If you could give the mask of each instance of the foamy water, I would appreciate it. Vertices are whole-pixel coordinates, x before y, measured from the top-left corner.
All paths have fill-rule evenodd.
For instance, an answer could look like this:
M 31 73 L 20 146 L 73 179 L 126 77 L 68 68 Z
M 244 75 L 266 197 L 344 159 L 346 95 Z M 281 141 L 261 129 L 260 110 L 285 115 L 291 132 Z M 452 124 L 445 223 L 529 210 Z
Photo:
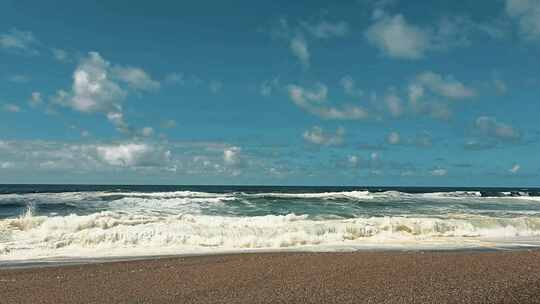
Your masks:
M 199 191 L 90 191 L 47 193 L 0 193 L 0 262 L 67 257 L 71 258 L 154 255 L 159 254 L 201 254 L 223 252 L 294 250 L 317 251 L 348 250 L 379 248 L 409 249 L 420 248 L 432 249 L 463 248 L 498 248 L 518 246 L 538 246 L 540 242 L 540 199 L 525 193 L 503 193 L 499 196 L 485 198 L 484 193 L 473 191 L 409 193 L 394 191 L 375 192 L 363 191 L 280 192 L 263 189 L 259 191 L 222 191 L 218 193 Z

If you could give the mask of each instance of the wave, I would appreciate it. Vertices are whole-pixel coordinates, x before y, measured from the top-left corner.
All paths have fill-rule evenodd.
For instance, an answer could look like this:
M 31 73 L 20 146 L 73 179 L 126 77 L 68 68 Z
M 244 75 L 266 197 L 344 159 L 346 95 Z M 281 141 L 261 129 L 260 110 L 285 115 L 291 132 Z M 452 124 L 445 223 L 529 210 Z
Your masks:
M 244 217 L 232 217 L 186 214 L 163 216 L 142 215 L 108 211 L 85 215 L 51 216 L 34 216 L 31 210 L 19 218 L 0 220 L 0 260 L 9 260 L 60 256 L 64 255 L 79 256 L 98 256 L 116 252 L 122 255 L 128 255 L 132 252 L 173 252 L 178 254 L 192 252 L 261 249 L 300 249 L 312 246 L 323 248 L 342 246 L 360 246 L 368 244 L 428 244 L 432 242 L 447 243 L 480 242 L 485 238 L 508 239 L 531 237 L 538 241 L 540 236 L 540 217 L 497 218 L 464 214 L 444 218 L 430 217 L 376 217 L 345 219 L 316 220 L 305 215 L 275 215 Z
M 194 203 L 203 202 L 219 202 L 238 199 L 279 199 L 292 200 L 305 199 L 328 200 L 372 201 L 413 200 L 447 200 L 472 199 L 479 200 L 486 199 L 519 200 L 540 201 L 540 196 L 535 192 L 498 192 L 476 191 L 463 191 L 416 193 L 411 193 L 396 191 L 371 191 L 364 190 L 360 191 L 322 192 L 313 192 L 295 193 L 285 192 L 251 193 L 240 192 L 220 193 L 189 191 L 151 192 L 112 192 L 102 191 L 80 192 L 40 193 L 14 194 L 0 194 L 0 206 L 25 206 L 29 203 L 40 204 L 75 204 L 79 203 L 92 204 L 98 204 L 121 200 L 137 199 L 146 200 L 159 200 L 176 199 Z
M 368 191 L 344 191 L 342 192 L 324 192 L 302 193 L 263 193 L 249 194 L 243 193 L 242 196 L 246 197 L 269 198 L 287 198 L 291 199 L 298 198 L 300 199 L 305 198 L 309 198 L 326 199 L 330 200 L 335 199 L 372 199 L 373 195 Z

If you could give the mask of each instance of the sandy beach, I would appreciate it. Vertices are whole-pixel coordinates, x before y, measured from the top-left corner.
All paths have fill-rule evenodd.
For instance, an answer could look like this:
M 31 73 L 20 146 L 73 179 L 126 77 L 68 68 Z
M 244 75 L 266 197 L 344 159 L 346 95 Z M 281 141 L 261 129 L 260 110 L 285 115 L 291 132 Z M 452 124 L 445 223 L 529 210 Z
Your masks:
M 7 303 L 540 303 L 540 251 L 514 251 L 510 252 L 367 252 L 345 253 L 270 253 L 191 257 L 181 257 L 79 265 L 0 270 L 0 303 Z

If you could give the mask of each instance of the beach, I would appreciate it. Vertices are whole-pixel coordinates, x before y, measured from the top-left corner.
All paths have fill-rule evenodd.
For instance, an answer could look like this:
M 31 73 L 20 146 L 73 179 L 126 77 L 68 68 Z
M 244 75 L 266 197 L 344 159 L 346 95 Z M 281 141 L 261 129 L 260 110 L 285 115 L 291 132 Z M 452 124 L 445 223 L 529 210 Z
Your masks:
M 395 251 L 336 253 L 258 253 L 188 257 L 172 257 L 75 265 L 4 269 L 0 269 L 0 303 L 7 303 L 540 303 L 540 251 L 470 251 L 424 252 L 420 251 L 402 252 Z

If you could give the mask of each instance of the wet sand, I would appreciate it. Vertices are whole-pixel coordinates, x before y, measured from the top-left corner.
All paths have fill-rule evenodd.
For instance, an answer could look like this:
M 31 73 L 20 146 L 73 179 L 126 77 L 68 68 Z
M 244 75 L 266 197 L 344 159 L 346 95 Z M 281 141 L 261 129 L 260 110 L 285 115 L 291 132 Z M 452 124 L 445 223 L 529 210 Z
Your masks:
M 324 253 L 278 253 L 169 258 L 81 265 L 19 269 L 0 269 L 0 303 L 540 303 L 540 251 L 513 251 L 508 252 L 388 252 Z

